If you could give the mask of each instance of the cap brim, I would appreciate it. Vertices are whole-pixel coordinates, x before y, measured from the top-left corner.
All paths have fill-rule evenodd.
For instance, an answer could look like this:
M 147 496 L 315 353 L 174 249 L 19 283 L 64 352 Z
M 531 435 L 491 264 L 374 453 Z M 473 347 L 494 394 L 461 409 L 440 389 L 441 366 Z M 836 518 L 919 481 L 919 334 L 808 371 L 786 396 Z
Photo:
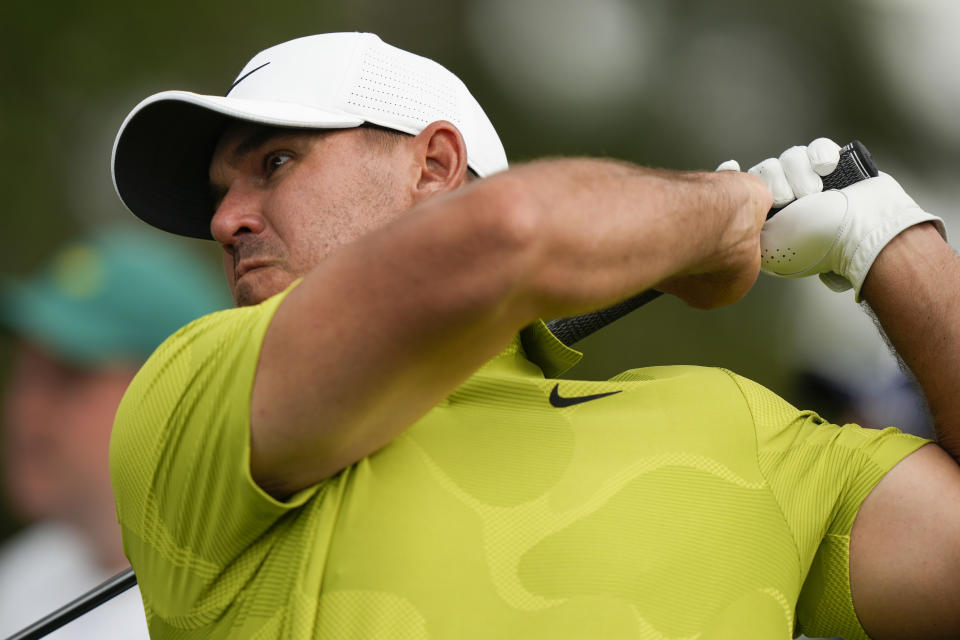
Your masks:
M 175 234 L 211 240 L 209 225 L 213 210 L 208 176 L 209 164 L 218 139 L 231 121 L 240 120 L 281 127 L 308 128 L 347 128 L 361 125 L 365 121 L 354 114 L 319 110 L 297 104 L 201 95 L 182 91 L 167 91 L 143 100 L 127 117 L 116 138 L 112 156 L 112 172 L 115 189 L 123 202 L 135 215 L 151 225 Z

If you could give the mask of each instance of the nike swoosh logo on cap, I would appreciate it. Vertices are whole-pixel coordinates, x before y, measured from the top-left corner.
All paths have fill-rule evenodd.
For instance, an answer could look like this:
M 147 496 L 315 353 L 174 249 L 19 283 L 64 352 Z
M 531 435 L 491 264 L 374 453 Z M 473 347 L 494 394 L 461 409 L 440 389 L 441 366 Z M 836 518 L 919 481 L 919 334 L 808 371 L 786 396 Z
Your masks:
M 231 86 L 226 93 L 227 95 L 241 82 L 257 71 L 258 71 L 271 63 L 269 61 L 248 72 L 236 80 Z
M 549 400 L 551 405 L 555 407 L 562 408 L 567 407 L 586 402 L 617 394 L 623 390 L 582 396 L 564 397 L 560 396 L 559 391 L 559 383 L 557 383 L 551 391 Z

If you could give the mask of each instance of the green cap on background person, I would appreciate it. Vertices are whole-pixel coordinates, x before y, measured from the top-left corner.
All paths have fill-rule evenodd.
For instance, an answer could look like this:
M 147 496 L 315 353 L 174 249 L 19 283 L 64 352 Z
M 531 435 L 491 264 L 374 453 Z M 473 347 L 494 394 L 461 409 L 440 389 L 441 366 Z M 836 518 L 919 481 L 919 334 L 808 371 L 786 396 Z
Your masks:
M 98 366 L 116 362 L 142 363 L 161 342 L 181 327 L 202 315 L 233 306 L 220 276 L 206 262 L 175 240 L 161 237 L 154 233 L 127 228 L 105 228 L 65 245 L 56 252 L 39 272 L 27 279 L 4 278 L 0 283 L 0 327 L 43 347 L 59 357 L 79 366 Z

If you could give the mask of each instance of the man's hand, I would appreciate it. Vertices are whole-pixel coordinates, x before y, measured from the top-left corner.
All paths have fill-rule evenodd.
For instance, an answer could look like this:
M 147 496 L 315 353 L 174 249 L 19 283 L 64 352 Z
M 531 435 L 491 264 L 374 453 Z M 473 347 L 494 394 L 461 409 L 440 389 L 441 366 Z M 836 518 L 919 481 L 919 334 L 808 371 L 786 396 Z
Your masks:
M 826 285 L 837 292 L 853 288 L 858 301 L 863 282 L 874 261 L 884 247 L 903 230 L 921 222 L 932 221 L 945 238 L 942 220 L 922 210 L 890 175 L 882 174 L 837 191 L 822 192 L 822 177 L 836 169 L 840 148 L 831 140 L 819 138 L 806 147 L 792 147 L 776 158 L 770 158 L 751 168 L 748 172 L 761 178 L 772 191 L 775 206 L 786 207 L 766 223 L 761 234 L 762 270 L 781 277 L 804 277 L 818 273 Z
M 727 215 L 714 220 L 702 219 L 697 224 L 716 227 L 714 233 L 707 234 L 691 233 L 690 238 L 700 237 L 705 240 L 697 253 L 698 259 L 682 272 L 658 284 L 656 289 L 676 296 L 695 308 L 708 309 L 730 304 L 742 298 L 755 283 L 760 267 L 760 232 L 772 202 L 772 196 L 762 181 L 748 175 L 730 171 L 717 174 L 718 186 L 717 197 L 724 197 L 742 205 L 729 208 Z

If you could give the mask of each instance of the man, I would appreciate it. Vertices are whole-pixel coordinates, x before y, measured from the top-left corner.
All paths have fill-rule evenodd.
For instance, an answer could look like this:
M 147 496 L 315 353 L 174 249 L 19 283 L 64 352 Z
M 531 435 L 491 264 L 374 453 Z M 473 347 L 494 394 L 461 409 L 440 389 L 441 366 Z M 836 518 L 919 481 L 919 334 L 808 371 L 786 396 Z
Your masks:
M 958 633 L 960 470 L 943 448 L 897 432 L 832 426 L 729 372 L 691 367 L 652 368 L 623 374 L 606 383 L 550 380 L 578 358 L 537 321 L 602 307 L 654 287 L 704 309 L 734 302 L 752 287 L 761 263 L 785 276 L 817 273 L 868 301 L 927 393 L 945 449 L 960 454 L 956 384 L 958 260 L 939 234 L 939 220 L 919 209 L 888 175 L 836 192 L 818 193 L 840 150 L 826 139 L 757 166 L 755 176 L 737 171 L 675 174 L 613 161 L 563 158 L 509 169 L 494 128 L 460 81 L 437 64 L 384 44 L 371 34 L 325 34 L 280 44 L 253 57 L 224 98 L 169 91 L 144 100 L 127 118 L 114 145 L 114 178 L 120 197 L 139 217 L 163 229 L 218 241 L 237 308 L 193 323 L 165 344 L 140 372 L 121 404 L 112 441 L 112 471 L 126 550 L 141 582 L 151 633 L 156 637 L 609 637 L 788 638 L 798 624 L 808 635 L 943 637 Z M 767 210 L 796 201 L 764 227 Z
M 36 276 L 26 281 L 6 280 L 0 288 L 0 325 L 13 339 L 14 361 L 3 396 L 2 444 L 4 485 L 16 514 L 30 524 L 0 548 L 0 637 L 6 637 L 49 613 L 126 567 L 109 478 L 108 443 L 117 406 L 131 379 L 153 349 L 180 325 L 229 304 L 222 287 L 199 259 L 172 242 L 145 233 L 108 227 L 63 247 Z M 105 638 L 123 629 L 126 638 L 148 636 L 140 597 L 135 590 L 63 629 L 61 638 Z

